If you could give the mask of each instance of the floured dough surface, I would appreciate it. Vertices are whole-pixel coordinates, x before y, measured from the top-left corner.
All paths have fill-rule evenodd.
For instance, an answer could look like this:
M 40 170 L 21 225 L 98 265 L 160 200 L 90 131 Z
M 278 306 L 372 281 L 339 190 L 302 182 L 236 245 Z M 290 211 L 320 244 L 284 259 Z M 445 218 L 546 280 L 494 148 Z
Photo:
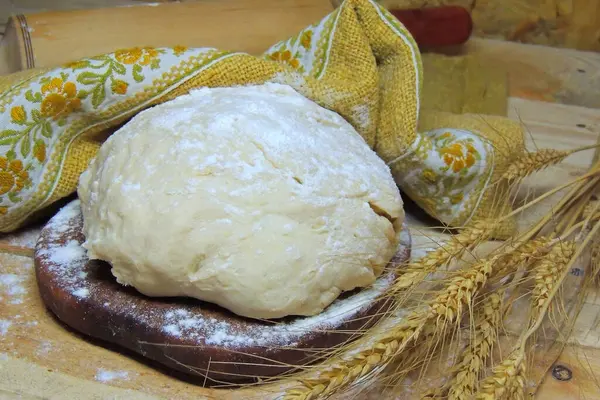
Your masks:
M 277 318 L 289 315 L 313 315 L 319 313 L 344 291 L 372 284 L 395 253 L 404 216 L 402 200 L 388 168 L 368 146 L 352 126 L 336 113 L 326 110 L 284 85 L 271 83 L 257 86 L 194 90 L 190 94 L 141 112 L 108 139 L 81 178 L 78 190 L 84 219 L 85 247 L 90 258 L 108 261 L 118 281 L 150 296 L 188 296 L 215 303 L 240 315 L 255 318 Z

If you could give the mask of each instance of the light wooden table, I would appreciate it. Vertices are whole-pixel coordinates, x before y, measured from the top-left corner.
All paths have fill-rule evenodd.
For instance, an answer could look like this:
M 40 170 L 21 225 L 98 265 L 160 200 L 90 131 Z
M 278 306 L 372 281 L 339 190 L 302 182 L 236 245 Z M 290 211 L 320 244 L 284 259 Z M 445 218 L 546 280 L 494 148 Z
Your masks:
M 45 310 L 38 295 L 30 257 L 0 254 L 0 274 L 11 274 L 0 286 L 0 398 L 47 399 L 101 399 L 112 398 L 135 399 L 165 398 L 178 399 L 219 398 L 251 398 L 251 392 L 223 393 L 201 388 L 178 380 L 148 366 L 137 359 L 128 357 L 81 338 L 61 325 Z M 523 121 L 538 146 L 567 149 L 597 142 L 600 132 L 600 55 L 596 54 L 488 40 L 472 40 L 469 50 L 495 59 L 510 71 L 510 117 Z M 572 338 L 573 344 L 562 353 L 558 361 L 572 370 L 573 378 L 567 382 L 558 381 L 548 373 L 538 393 L 538 399 L 600 399 L 600 387 L 594 371 L 600 372 L 600 328 L 597 323 L 600 309 L 597 293 L 592 293 L 585 304 Z M 581 173 L 590 163 L 594 152 L 588 151 L 566 159 L 565 163 L 545 171 L 529 182 L 530 189 L 546 190 Z M 34 227 L 0 239 L 1 243 L 30 248 L 34 245 L 39 229 Z M 425 246 L 424 236 L 415 235 L 417 246 Z
M 153 1 L 145 0 L 0 0 L 0 38 L 4 30 L 5 26 L 9 16 L 16 14 L 24 14 L 46 11 L 79 9 L 100 8 L 158 2 L 177 1 L 175 0 L 157 0 Z

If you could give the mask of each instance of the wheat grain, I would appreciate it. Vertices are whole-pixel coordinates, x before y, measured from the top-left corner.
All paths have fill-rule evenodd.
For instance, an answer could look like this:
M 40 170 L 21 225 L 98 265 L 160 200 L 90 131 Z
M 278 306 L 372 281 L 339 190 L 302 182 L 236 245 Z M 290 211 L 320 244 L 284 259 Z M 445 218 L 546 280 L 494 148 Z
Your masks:
M 509 180 L 513 180 L 525 178 L 534 172 L 543 169 L 560 162 L 572 153 L 572 151 L 564 151 L 553 149 L 541 149 L 540 151 L 527 153 L 511 164 L 503 175 L 503 178 Z
M 473 298 L 486 283 L 499 256 L 483 259 L 473 266 L 462 270 L 424 307 L 414 311 L 398 326 L 383 333 L 376 344 L 367 349 L 356 352 L 348 359 L 334 360 L 328 367 L 321 370 L 316 377 L 301 380 L 297 386 L 288 390 L 283 398 L 289 400 L 302 400 L 313 399 L 317 396 L 326 396 L 366 377 L 374 371 L 379 370 L 386 366 L 396 357 L 403 352 L 408 345 L 416 341 L 423 332 L 429 335 L 434 335 L 444 330 L 447 323 L 454 322 L 460 319 L 463 314 L 463 307 L 470 306 Z
M 481 383 L 479 391 L 475 395 L 475 400 L 500 400 L 504 399 L 519 400 L 524 398 L 525 376 L 525 354 L 522 348 L 518 348 L 513 353 L 494 368 L 490 376 Z
M 564 275 L 564 270 L 575 252 L 576 246 L 574 242 L 570 241 L 565 241 L 553 247 L 551 251 L 535 264 L 533 270 L 533 275 L 535 283 L 532 293 L 532 318 L 537 318 L 540 312 L 540 308 L 549 300 L 549 296 L 559 282 L 559 279 Z
M 470 345 L 463 354 L 453 373 L 454 377 L 449 381 L 448 400 L 456 400 L 469 399 L 473 396 L 480 374 L 485 367 L 487 361 L 497 337 L 498 328 L 502 319 L 502 293 L 493 293 L 488 296 L 483 303 L 478 314 L 474 320 L 475 329 Z

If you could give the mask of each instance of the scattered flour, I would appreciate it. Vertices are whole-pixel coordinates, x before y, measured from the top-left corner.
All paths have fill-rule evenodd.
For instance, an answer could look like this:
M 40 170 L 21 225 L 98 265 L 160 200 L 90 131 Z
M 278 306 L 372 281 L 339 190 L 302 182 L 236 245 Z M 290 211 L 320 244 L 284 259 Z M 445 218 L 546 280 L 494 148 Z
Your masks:
M 49 341 L 42 341 L 38 346 L 36 350 L 36 354 L 39 356 L 43 356 L 48 354 L 52 349 L 52 343 Z
M 0 320 L 0 336 L 6 336 L 7 333 L 12 324 L 12 322 L 8 320 Z
M 5 238 L 12 245 L 26 247 L 30 248 L 34 248 L 39 237 L 40 231 L 40 227 L 34 227 L 20 232 L 11 234 Z
M 96 374 L 95 379 L 100 382 L 109 382 L 115 380 L 129 380 L 129 373 L 126 371 L 112 371 L 99 368 Z
M 25 276 L 14 274 L 0 274 L 0 293 L 8 297 L 8 303 L 13 304 L 19 304 L 23 303 L 23 297 L 27 292 L 23 284 L 27 279 Z
M 73 291 L 72 294 L 80 298 L 87 298 L 89 294 L 89 290 L 86 288 L 80 288 Z
M 86 280 L 87 274 L 83 269 L 87 260 L 86 251 L 81 245 L 79 241 L 73 239 L 64 244 L 60 241 L 64 234 L 73 233 L 73 229 L 81 222 L 80 215 L 79 200 L 75 200 L 64 207 L 50 220 L 44 232 L 48 232 L 44 238 L 46 244 L 44 249 L 38 249 L 35 255 L 48 264 L 51 271 L 57 275 L 58 279 L 62 282 L 62 286 L 68 288 L 71 294 L 81 299 L 87 298 L 90 294 L 89 288 L 86 287 Z

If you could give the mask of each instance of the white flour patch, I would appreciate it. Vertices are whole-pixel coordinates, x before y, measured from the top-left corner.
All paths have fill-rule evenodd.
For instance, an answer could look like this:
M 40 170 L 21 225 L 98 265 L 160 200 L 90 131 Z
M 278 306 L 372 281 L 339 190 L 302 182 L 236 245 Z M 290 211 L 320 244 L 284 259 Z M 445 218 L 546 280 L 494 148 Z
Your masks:
M 36 350 L 36 354 L 39 356 L 43 356 L 48 354 L 52 349 L 52 343 L 48 341 L 44 341 L 40 343 Z
M 6 237 L 6 239 L 11 245 L 32 248 L 34 248 L 39 237 L 40 232 L 40 228 L 36 227 L 15 233 L 14 233 Z
M 45 263 L 49 265 L 48 269 L 63 283 L 60 285 L 69 290 L 72 295 L 82 299 L 88 297 L 90 293 L 86 285 L 86 277 L 87 275 L 83 269 L 87 260 L 85 248 L 76 240 L 71 240 L 64 244 L 60 241 L 62 236 L 69 233 L 81 221 L 76 217 L 80 217 L 80 203 L 77 199 L 64 207 L 52 218 L 47 227 L 49 233 L 46 237 L 47 245 L 42 249 L 37 251 L 37 256 Z
M 0 274 L 0 294 L 7 298 L 7 303 L 14 304 L 19 304 L 23 303 L 23 298 L 27 291 L 23 285 L 26 280 L 25 276 L 14 274 Z
M 86 288 L 80 288 L 73 291 L 72 294 L 80 298 L 87 298 L 89 294 L 89 290 Z
M 0 320 L 0 336 L 6 336 L 10 327 L 11 327 L 12 323 L 11 321 L 7 320 Z
M 4 353 L 0 353 L 0 361 L 7 361 L 9 358 L 8 354 Z
M 109 382 L 115 380 L 129 380 L 129 373 L 126 371 L 113 371 L 102 369 L 98 369 L 96 374 L 95 379 L 100 382 Z

